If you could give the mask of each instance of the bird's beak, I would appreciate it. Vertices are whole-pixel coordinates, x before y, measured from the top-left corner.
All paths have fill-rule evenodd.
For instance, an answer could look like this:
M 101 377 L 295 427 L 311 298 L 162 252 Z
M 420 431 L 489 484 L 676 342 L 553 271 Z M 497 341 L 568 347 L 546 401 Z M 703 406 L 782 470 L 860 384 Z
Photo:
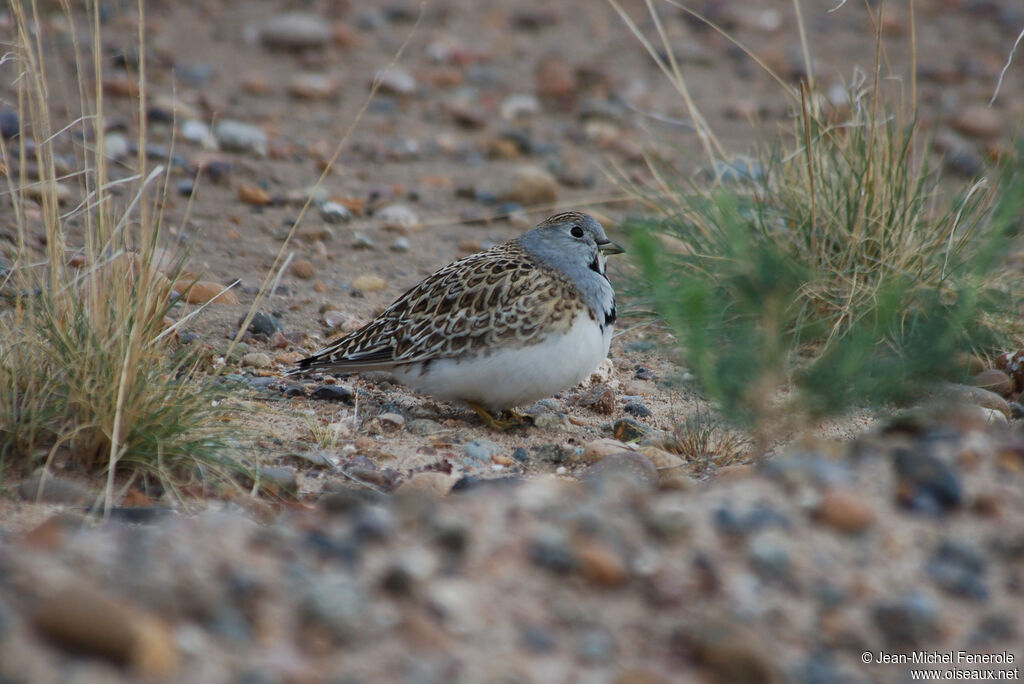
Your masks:
M 611 255 L 624 253 L 625 249 L 618 244 L 609 240 L 604 240 L 606 241 L 598 243 L 598 251 L 605 255 Z

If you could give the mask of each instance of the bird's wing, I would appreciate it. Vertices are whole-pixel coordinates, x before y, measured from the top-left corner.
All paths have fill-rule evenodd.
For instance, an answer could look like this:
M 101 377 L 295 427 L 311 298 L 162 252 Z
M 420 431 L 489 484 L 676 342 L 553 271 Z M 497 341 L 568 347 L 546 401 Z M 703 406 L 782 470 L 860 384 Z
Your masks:
M 570 326 L 578 310 L 585 308 L 571 284 L 554 272 L 537 267 L 525 255 L 514 240 L 452 263 L 429 276 L 404 294 L 366 326 L 334 342 L 299 362 L 292 374 L 314 369 L 338 371 L 385 370 L 401 365 L 442 358 L 451 358 L 500 346 L 524 346 L 532 343 L 551 330 Z

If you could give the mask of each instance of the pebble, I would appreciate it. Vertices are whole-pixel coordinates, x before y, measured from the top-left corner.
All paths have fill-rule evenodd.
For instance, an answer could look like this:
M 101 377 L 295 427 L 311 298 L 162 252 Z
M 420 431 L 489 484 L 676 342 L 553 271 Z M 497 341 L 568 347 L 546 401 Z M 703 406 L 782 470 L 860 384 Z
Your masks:
M 616 644 L 613 634 L 603 627 L 587 627 L 579 631 L 576 642 L 576 655 L 582 662 L 590 664 L 605 664 L 612 661 L 616 653 Z
M 534 453 L 534 458 L 544 463 L 557 464 L 561 464 L 571 461 L 574 452 L 569 448 L 560 444 L 548 443 L 531 448 Z
M 464 453 L 468 461 L 483 462 L 490 462 L 493 455 L 501 453 L 502 447 L 491 440 L 485 439 L 477 439 L 465 445 L 464 449 Z
M 649 433 L 651 429 L 632 418 L 620 418 L 614 422 L 612 429 L 614 437 L 620 441 L 625 442 L 633 442 L 641 439 Z
M 402 232 L 415 231 L 422 228 L 422 224 L 417 214 L 407 206 L 403 204 L 391 204 L 377 210 L 374 215 L 378 222 L 380 227 L 387 230 L 393 230 Z
M 259 127 L 239 121 L 224 119 L 215 124 L 214 135 L 221 148 L 226 151 L 233 152 L 251 153 L 264 158 L 267 153 L 268 139 L 267 134 Z
M 411 73 L 400 67 L 393 67 L 378 72 L 375 77 L 375 82 L 379 84 L 379 90 L 384 93 L 389 94 L 406 96 L 415 93 L 417 86 L 416 80 Z
M 238 197 L 242 202 L 256 206 L 265 206 L 271 204 L 272 200 L 269 192 L 259 186 L 246 184 L 240 184 L 237 189 L 237 193 Z
M 533 416 L 533 425 L 538 429 L 558 431 L 570 430 L 571 424 L 566 414 L 558 412 L 551 412 L 549 411 Z
M 579 563 L 563 534 L 556 530 L 548 530 L 537 534 L 528 548 L 531 561 L 538 566 L 559 574 L 565 574 L 575 571 L 578 567 Z
M 934 455 L 925 451 L 923 445 L 915 448 L 897 448 L 893 455 L 893 463 L 897 477 L 897 498 L 904 506 L 921 512 L 936 513 L 959 507 L 962 502 L 962 490 L 958 475 L 953 468 Z
M 590 409 L 600 414 L 611 415 L 615 409 L 615 395 L 613 390 L 605 383 L 599 383 L 579 395 L 576 402 L 578 406 Z
M 383 278 L 379 276 L 366 274 L 359 276 L 353 280 L 351 285 L 353 289 L 359 290 L 363 292 L 375 292 L 383 290 L 388 287 L 388 282 Z
M 652 414 L 650 410 L 641 402 L 636 400 L 632 400 L 626 402 L 623 408 L 625 412 L 637 417 L 650 417 Z
M 413 434 L 421 436 L 428 436 L 437 434 L 443 432 L 444 428 L 437 422 L 429 419 L 421 418 L 409 421 L 406 427 L 407 431 Z
M 508 96 L 503 100 L 499 108 L 500 113 L 503 119 L 510 121 L 540 113 L 541 109 L 541 104 L 537 97 L 532 94 L 526 93 L 516 93 Z
M 104 154 L 108 159 L 115 160 L 119 160 L 128 156 L 130 149 L 127 138 L 123 134 L 117 133 L 109 133 L 104 136 Z
M 343 204 L 333 201 L 327 201 L 319 206 L 319 214 L 324 221 L 331 224 L 342 224 L 350 222 L 353 217 L 351 210 Z
M 590 485 L 600 491 L 618 487 L 620 483 L 624 483 L 627 487 L 642 490 L 655 490 L 659 484 L 659 473 L 649 459 L 639 453 L 628 451 L 621 451 L 606 456 L 586 470 L 583 475 L 583 480 Z
M 297 490 L 297 479 L 296 472 L 293 468 L 287 467 L 262 467 L 259 471 L 259 475 L 261 484 L 265 490 L 275 495 L 284 493 L 294 495 Z
M 938 587 L 954 595 L 977 600 L 982 600 L 988 597 L 989 591 L 985 581 L 985 575 L 987 567 L 985 556 L 981 550 L 972 543 L 965 540 L 954 540 L 948 539 L 941 542 L 929 558 L 926 568 L 927 574 Z
M 1002 370 L 994 369 L 986 369 L 972 376 L 970 383 L 976 387 L 991 391 L 1004 397 L 1008 396 L 1015 391 L 1015 380 Z M 986 408 L 996 408 L 994 405 Z
M 270 355 L 264 352 L 250 352 L 243 355 L 241 359 L 241 364 L 243 367 L 268 368 L 273 365 L 273 360 Z
M 339 401 L 349 405 L 354 405 L 354 392 L 350 387 L 338 384 L 324 384 L 316 387 L 309 395 L 311 399 L 323 401 Z
M 421 472 L 413 474 L 400 485 L 394 493 L 397 498 L 414 492 L 418 492 L 440 497 L 447 496 L 456 480 L 453 476 L 438 472 Z
M 561 56 L 551 55 L 541 59 L 537 64 L 534 71 L 535 91 L 538 97 L 564 100 L 571 97 L 575 94 L 578 84 L 574 72 Z
M 32 617 L 33 625 L 50 641 L 72 651 L 102 657 L 121 665 L 131 666 L 140 677 L 162 679 L 171 675 L 178 665 L 178 650 L 171 631 L 167 625 L 158 619 L 103 592 L 82 581 L 71 581 L 65 586 L 44 593 Z
M 606 544 L 598 542 L 587 542 L 576 546 L 574 554 L 578 561 L 580 574 L 594 584 L 605 587 L 617 587 L 622 585 L 628 580 L 628 571 L 622 555 Z
M 954 129 L 968 137 L 988 139 L 1000 136 L 1003 130 L 1003 124 L 998 112 L 990 107 L 978 104 L 967 107 L 953 118 L 951 124 Z
M 631 451 L 630 447 L 618 440 L 607 438 L 597 439 L 586 444 L 580 459 L 584 463 L 590 465 L 598 462 L 608 456 L 620 452 Z
M 853 534 L 862 532 L 874 524 L 876 517 L 874 512 L 865 497 L 847 489 L 831 488 L 822 497 L 815 512 L 817 518 L 824 524 L 844 533 Z
M 259 40 L 266 46 L 273 49 L 290 50 L 302 50 L 325 47 L 331 41 L 331 23 L 316 15 L 297 12 L 292 12 L 278 15 L 270 19 L 259 28 Z
M 389 249 L 394 252 L 401 253 L 409 252 L 411 247 L 409 241 L 404 237 L 399 237 L 389 245 Z
M 1008 402 L 1000 395 L 987 389 L 957 384 L 946 385 L 952 398 L 961 402 L 999 411 L 1008 418 L 1012 415 Z
M 281 326 L 280 321 L 276 315 L 262 311 L 257 311 L 253 316 L 247 329 L 248 332 L 255 335 L 264 335 L 268 337 L 281 330 Z M 238 320 L 237 325 L 241 326 L 244 322 L 245 318 L 244 316 Z
M 871 615 L 876 627 L 882 632 L 884 643 L 889 644 L 894 648 L 924 646 L 934 638 L 939 629 L 939 609 L 934 600 L 919 591 L 894 599 L 879 602 L 871 609 Z
M 300 259 L 292 263 L 291 268 L 291 272 L 295 277 L 306 280 L 313 278 L 316 274 L 316 270 L 312 262 L 306 259 Z
M 183 122 L 180 127 L 181 138 L 210 150 L 217 149 L 217 142 L 216 138 L 208 125 L 200 120 L 190 119 Z
M 331 99 L 338 95 L 340 88 L 339 82 L 326 74 L 310 73 L 296 75 L 290 81 L 288 87 L 289 94 L 299 99 L 320 100 Z
M 357 249 L 376 249 L 376 244 L 370 237 L 363 233 L 358 231 L 353 234 L 352 248 Z
M 20 134 L 20 123 L 17 111 L 12 109 L 2 109 L 0 112 L 0 135 L 6 140 L 10 140 Z
M 709 681 L 722 682 L 779 682 L 788 681 L 775 662 L 775 648 L 772 642 L 767 642 L 751 627 L 734 618 L 714 615 L 695 616 L 688 625 L 677 630 L 673 639 L 673 647 L 688 655 L 692 660 L 706 669 Z
M 234 292 L 217 283 L 206 281 L 198 281 L 194 283 L 190 281 L 180 280 L 173 284 L 172 289 L 182 295 L 186 302 L 194 304 L 213 302 L 230 305 L 235 305 L 240 302 Z
M 368 610 L 366 594 L 348 575 L 340 573 L 312 576 L 304 588 L 301 603 L 301 610 L 308 621 L 326 627 L 336 639 L 343 642 L 354 638 L 366 624 Z
M 521 166 L 514 171 L 502 190 L 498 195 L 498 201 L 517 202 L 525 206 L 529 206 L 554 203 L 558 196 L 558 186 L 557 181 L 548 171 L 536 166 Z
M 96 494 L 91 490 L 73 481 L 52 475 L 48 476 L 44 479 L 37 474 L 18 483 L 17 490 L 20 497 L 29 501 L 38 500 L 45 503 L 80 505 L 90 505 L 95 502 Z

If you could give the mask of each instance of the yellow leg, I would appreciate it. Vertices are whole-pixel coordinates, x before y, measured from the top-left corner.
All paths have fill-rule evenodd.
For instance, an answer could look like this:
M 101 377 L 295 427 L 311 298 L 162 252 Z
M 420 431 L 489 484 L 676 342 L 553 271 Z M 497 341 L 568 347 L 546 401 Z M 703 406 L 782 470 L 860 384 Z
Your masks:
M 507 410 L 502 412 L 501 417 L 496 417 L 481 405 L 475 402 L 468 401 L 467 403 L 481 419 L 486 424 L 492 429 L 499 431 L 504 431 L 519 427 L 525 427 L 532 424 L 532 418 L 513 410 Z

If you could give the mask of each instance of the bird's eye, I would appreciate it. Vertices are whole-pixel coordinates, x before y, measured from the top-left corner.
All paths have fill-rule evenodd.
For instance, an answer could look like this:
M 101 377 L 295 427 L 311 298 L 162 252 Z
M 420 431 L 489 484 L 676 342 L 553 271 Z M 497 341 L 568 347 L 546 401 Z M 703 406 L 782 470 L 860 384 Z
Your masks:
M 577 238 L 581 238 L 584 234 L 584 230 L 578 225 L 574 225 L 571 229 L 570 233 L 573 237 Z

